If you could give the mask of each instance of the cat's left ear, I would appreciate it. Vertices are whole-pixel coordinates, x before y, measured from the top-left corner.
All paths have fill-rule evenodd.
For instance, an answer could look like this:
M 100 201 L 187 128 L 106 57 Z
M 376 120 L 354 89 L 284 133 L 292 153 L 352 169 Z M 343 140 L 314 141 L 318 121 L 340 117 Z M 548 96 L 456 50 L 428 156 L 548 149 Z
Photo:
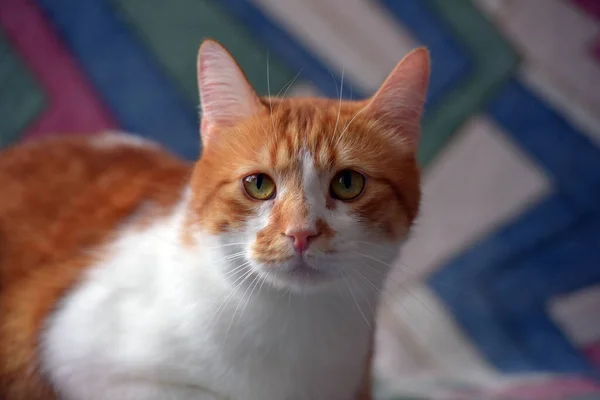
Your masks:
M 369 101 L 366 110 L 373 117 L 387 125 L 400 136 L 401 140 L 409 146 L 413 152 L 417 150 L 420 132 L 420 122 L 427 93 L 430 71 L 430 59 L 429 52 L 424 48 L 419 48 L 412 51 L 401 60 L 390 74 L 376 93 Z
M 205 40 L 200 47 L 198 54 L 197 66 L 198 84 L 202 111 L 201 134 L 203 145 L 206 146 L 219 128 L 231 126 L 258 113 L 263 107 L 259 98 L 250 84 L 245 75 L 228 51 L 214 40 Z

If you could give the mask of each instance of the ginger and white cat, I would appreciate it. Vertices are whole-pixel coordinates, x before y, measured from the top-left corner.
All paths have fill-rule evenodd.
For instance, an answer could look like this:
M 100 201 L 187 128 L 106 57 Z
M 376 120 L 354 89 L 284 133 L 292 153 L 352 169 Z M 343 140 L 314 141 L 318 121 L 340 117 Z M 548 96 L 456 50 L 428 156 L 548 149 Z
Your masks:
M 258 97 L 231 56 L 215 41 L 205 41 L 199 50 L 198 77 L 203 113 L 201 131 L 203 155 L 191 166 L 152 143 L 121 134 L 50 139 L 18 145 L 0 152 L 0 397 L 4 400 L 109 400 L 218 399 L 253 400 L 369 400 L 374 320 L 384 279 L 419 209 L 420 181 L 415 155 L 429 75 L 429 57 L 426 49 L 415 50 L 402 60 L 374 96 L 362 102 L 309 98 L 283 99 Z

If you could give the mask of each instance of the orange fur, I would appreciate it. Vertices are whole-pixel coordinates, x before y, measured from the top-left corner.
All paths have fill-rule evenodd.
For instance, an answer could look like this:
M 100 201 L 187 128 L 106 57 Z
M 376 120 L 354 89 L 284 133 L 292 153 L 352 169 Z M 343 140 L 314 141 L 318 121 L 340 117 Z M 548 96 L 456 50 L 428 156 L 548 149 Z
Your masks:
M 383 229 L 389 238 L 396 239 L 404 235 L 417 214 L 420 200 L 419 171 L 414 152 L 409 146 L 391 138 L 396 133 L 368 115 L 355 115 L 367 105 L 363 102 L 340 102 L 333 100 L 302 98 L 270 101 L 264 101 L 264 108 L 260 114 L 220 133 L 227 139 L 213 141 L 197 164 L 192 178 L 194 213 L 197 222 L 210 232 L 217 233 L 242 226 L 246 219 L 254 214 L 260 203 L 239 194 L 239 183 L 244 176 L 254 172 L 262 172 L 280 177 L 296 188 L 277 200 L 274 222 L 260 234 L 264 239 L 264 249 L 257 247 L 256 253 L 265 252 L 265 259 L 283 259 L 289 256 L 284 239 L 277 235 L 290 226 L 301 225 L 305 199 L 301 195 L 301 171 L 298 164 L 301 150 L 309 152 L 318 171 L 333 178 L 333 173 L 346 168 L 358 168 L 368 176 L 367 188 L 364 195 L 348 204 L 353 213 L 375 228 Z M 280 254 L 273 254 L 274 248 L 281 248 Z M 322 234 L 318 240 L 327 240 Z
M 147 214 L 138 216 L 140 225 L 151 213 L 162 212 L 176 201 L 190 172 L 189 166 L 165 152 L 132 147 L 97 150 L 88 145 L 85 138 L 69 138 L 29 143 L 0 152 L 0 184 L 3 194 L 0 198 L 0 335 L 0 396 L 5 400 L 19 400 L 54 399 L 54 395 L 39 371 L 37 352 L 40 331 L 47 317 L 67 290 L 74 284 L 91 262 L 84 250 L 104 244 L 117 227 L 133 214 L 144 202 L 151 200 L 153 204 Z

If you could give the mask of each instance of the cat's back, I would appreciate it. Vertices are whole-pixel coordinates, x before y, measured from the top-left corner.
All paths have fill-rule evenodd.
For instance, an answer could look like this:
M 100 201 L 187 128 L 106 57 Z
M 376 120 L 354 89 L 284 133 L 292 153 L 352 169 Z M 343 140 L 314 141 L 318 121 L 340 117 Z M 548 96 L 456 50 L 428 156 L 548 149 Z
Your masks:
M 189 173 L 188 165 L 151 142 L 124 134 L 110 134 L 87 137 L 70 137 L 32 142 L 0 151 L 0 238 L 0 265 L 4 274 L 20 265 L 31 265 L 33 256 L 38 260 L 65 257 L 85 246 L 94 245 L 116 226 L 131 216 L 141 205 L 146 204 L 159 208 L 167 207 L 177 200 Z
M 0 151 L 0 316 L 0 395 L 13 394 L 9 398 L 19 398 L 17 393 L 27 394 L 27 398 L 43 398 L 36 365 L 38 335 L 45 318 L 89 263 L 85 258 L 86 251 L 108 241 L 122 224 L 143 224 L 157 213 L 168 212 L 178 200 L 190 173 L 190 166 L 152 143 L 123 134 L 110 134 L 89 137 L 68 137 L 30 142 Z M 29 392 L 36 386 L 40 388 L 39 393 Z

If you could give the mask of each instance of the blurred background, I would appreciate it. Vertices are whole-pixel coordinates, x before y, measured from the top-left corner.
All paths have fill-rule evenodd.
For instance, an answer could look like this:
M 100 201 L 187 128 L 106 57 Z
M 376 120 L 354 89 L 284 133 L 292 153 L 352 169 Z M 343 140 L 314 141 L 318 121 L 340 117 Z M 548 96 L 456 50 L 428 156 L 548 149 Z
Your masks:
M 433 69 L 419 158 L 424 169 L 423 210 L 385 294 L 378 341 L 377 370 L 381 398 L 407 393 L 435 398 L 550 398 L 593 399 L 598 388 L 600 363 L 600 0 L 23 0 L 0 0 L 0 147 L 36 137 L 68 133 L 97 134 L 112 128 L 137 133 L 158 141 L 189 160 L 199 156 L 198 109 L 195 62 L 198 45 L 204 37 L 216 38 L 232 52 L 260 94 L 342 96 L 357 99 L 370 95 L 403 56 L 415 46 L 426 45 L 431 50 Z

